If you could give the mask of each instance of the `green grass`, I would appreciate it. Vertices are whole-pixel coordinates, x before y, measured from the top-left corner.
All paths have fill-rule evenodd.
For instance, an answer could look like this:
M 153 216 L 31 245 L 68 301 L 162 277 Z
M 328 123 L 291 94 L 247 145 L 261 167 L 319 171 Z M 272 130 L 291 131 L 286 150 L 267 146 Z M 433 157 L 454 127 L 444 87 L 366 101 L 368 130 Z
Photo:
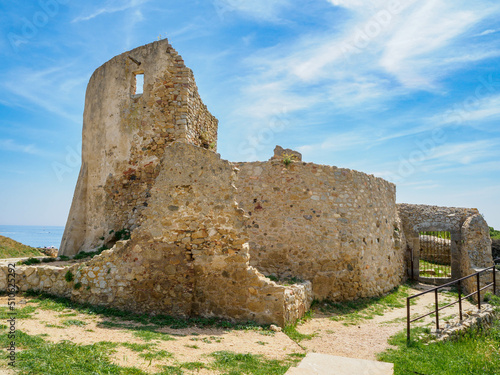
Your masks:
M 125 321 L 139 323 L 145 325 L 156 326 L 149 329 L 164 327 L 169 327 L 173 329 L 179 329 L 192 327 L 207 328 L 219 328 L 237 330 L 256 330 L 260 332 L 269 332 L 269 326 L 265 325 L 260 325 L 254 322 L 238 323 L 233 323 L 227 320 L 212 317 L 208 318 L 197 317 L 189 318 L 180 318 L 167 315 L 159 315 L 151 316 L 147 314 L 139 314 L 103 306 L 96 306 L 88 304 L 84 304 L 72 301 L 68 298 L 53 296 L 45 293 L 41 293 L 34 291 L 29 291 L 24 295 L 36 297 L 31 302 L 38 303 L 39 308 L 46 310 L 51 310 L 61 312 L 67 309 L 71 309 L 82 314 L 93 315 L 99 315 L 104 318 L 116 318 Z M 103 325 L 140 330 L 144 328 L 133 327 L 129 324 L 125 324 L 109 322 L 102 322 Z
M 420 259 L 419 264 L 420 276 L 427 277 L 450 277 L 447 275 L 451 275 L 451 265 L 444 265 L 427 261 Z M 426 272 L 425 271 L 429 270 L 434 271 L 434 274 Z
M 261 355 L 242 354 L 226 351 L 221 351 L 210 354 L 215 360 L 211 367 L 216 370 L 223 371 L 224 374 L 237 375 L 283 375 L 289 368 L 292 362 L 286 361 L 270 360 L 264 359 Z
M 109 356 L 115 352 L 115 348 L 121 345 L 138 352 L 140 357 L 150 361 L 150 365 L 154 361 L 173 358 L 173 354 L 167 351 L 153 349 L 156 344 L 140 344 L 101 342 L 90 345 L 80 345 L 65 341 L 54 343 L 44 340 L 43 335 L 32 336 L 18 330 L 16 338 L 17 350 L 16 362 L 19 375 L 77 375 L 84 374 L 129 375 L 147 375 L 145 371 L 132 367 L 122 367 L 112 363 Z M 175 374 L 180 375 L 186 374 L 184 370 L 193 371 L 198 371 L 202 369 L 214 370 L 226 375 L 283 375 L 291 365 L 300 361 L 305 356 L 299 353 L 290 355 L 284 360 L 268 360 L 259 355 L 233 353 L 228 351 L 220 351 L 211 354 L 212 362 L 207 364 L 200 362 L 192 362 L 178 363 L 173 366 L 161 366 L 160 372 L 154 372 L 155 375 Z M 5 332 L 4 334 L 0 334 L 0 346 L 7 348 L 11 340 Z
M 184 368 L 192 371 L 195 370 L 199 370 L 208 368 L 204 363 L 200 362 L 183 362 L 185 363 L 181 363 L 179 367 L 182 368 Z
M 165 333 L 157 332 L 148 328 L 141 327 L 139 328 L 134 328 L 136 329 L 133 333 L 133 335 L 147 342 L 155 340 L 169 341 L 173 341 L 176 340 L 176 339 L 169 335 Z
M 364 320 L 368 319 L 372 319 L 377 315 L 381 316 L 388 310 L 395 308 L 401 308 L 406 306 L 406 299 L 409 295 L 409 284 L 398 286 L 388 294 L 379 297 L 363 298 L 356 300 L 343 302 L 317 301 L 313 301 L 312 308 L 327 314 L 333 314 L 330 318 L 335 321 L 342 321 L 344 325 L 355 325 Z M 411 303 L 415 303 L 413 299 Z
M 495 230 L 493 227 L 489 227 L 490 233 L 491 240 L 492 239 L 500 239 L 500 232 L 499 230 Z
M 102 342 L 90 345 L 79 345 L 66 341 L 57 343 L 45 342 L 42 337 L 29 335 L 18 330 L 16 337 L 17 348 L 22 350 L 17 350 L 16 365 L 19 375 L 71 375 L 92 374 L 123 375 L 146 375 L 148 374 L 136 368 L 122 367 L 111 363 L 108 352 L 109 353 L 118 345 L 113 343 Z M 0 345 L 5 348 L 11 340 L 7 337 L 7 333 L 0 335 Z
M 63 324 L 66 326 L 75 326 L 82 327 L 88 324 L 89 323 L 80 320 L 72 319 L 67 319 L 63 321 Z
M 152 351 L 144 353 L 140 353 L 138 356 L 150 361 L 154 360 L 159 360 L 163 359 L 172 358 L 173 354 L 164 350 L 154 350 L 156 351 Z
M 7 237 L 0 236 L 0 258 L 16 258 L 38 256 L 44 256 L 44 254 L 38 250 L 32 247 L 24 245 Z
M 130 343 L 126 342 L 121 344 L 122 346 L 132 350 L 132 351 L 136 352 L 140 352 L 148 350 L 155 347 L 157 345 L 155 344 L 150 344 L 152 343 L 144 344 Z
M 475 374 L 479 375 L 498 374 L 500 367 L 500 354 L 498 350 L 500 343 L 500 323 L 496 321 L 494 327 L 488 330 L 477 330 L 469 332 L 455 340 L 451 341 L 427 343 L 425 339 L 420 341 L 414 339 L 407 344 L 406 337 L 406 332 L 400 332 L 389 340 L 389 344 L 394 345 L 398 349 L 390 349 L 379 355 L 379 360 L 395 364 L 395 375 L 405 375 L 415 373 L 438 375 Z M 412 337 L 417 337 L 416 330 L 412 330 Z
M 24 261 L 20 261 L 19 264 L 23 265 L 27 265 L 40 264 L 41 262 L 41 260 L 36 258 L 31 257 Z
M 283 333 L 285 333 L 289 338 L 298 343 L 299 342 L 303 340 L 311 340 L 312 338 L 317 336 L 317 333 L 309 334 L 303 334 L 297 331 L 296 325 L 288 325 L 283 329 Z
M 4 306 L 0 307 L 0 321 L 4 321 L 13 317 L 17 319 L 27 319 L 32 317 L 31 314 L 32 314 L 36 311 L 37 307 L 33 306 L 29 305 L 31 306 L 26 306 L 22 308 L 17 308 L 14 310 L 10 310 L 9 307 Z

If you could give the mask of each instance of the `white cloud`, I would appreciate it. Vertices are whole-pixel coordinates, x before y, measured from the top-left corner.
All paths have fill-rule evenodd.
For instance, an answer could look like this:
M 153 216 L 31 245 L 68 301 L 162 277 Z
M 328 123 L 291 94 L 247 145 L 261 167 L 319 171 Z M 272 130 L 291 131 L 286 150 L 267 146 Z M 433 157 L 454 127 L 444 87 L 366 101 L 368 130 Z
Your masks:
M 456 39 L 479 21 L 484 15 L 477 11 L 467 10 L 454 6 L 448 2 L 437 0 L 428 0 L 404 13 L 404 21 L 399 24 L 385 43 L 380 61 L 381 66 L 396 77 L 403 85 L 411 87 L 427 87 L 432 86 L 437 73 L 435 67 L 441 67 L 439 60 L 444 57 L 453 56 L 457 53 L 449 50 L 449 48 Z

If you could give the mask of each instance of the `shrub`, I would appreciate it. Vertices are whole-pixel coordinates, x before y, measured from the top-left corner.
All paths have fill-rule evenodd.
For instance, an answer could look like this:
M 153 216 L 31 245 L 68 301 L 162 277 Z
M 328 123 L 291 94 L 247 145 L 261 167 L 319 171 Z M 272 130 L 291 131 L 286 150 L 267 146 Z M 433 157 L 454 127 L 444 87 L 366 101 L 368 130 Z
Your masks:
M 68 270 L 65 275 L 65 280 L 68 282 L 72 282 L 74 280 L 74 276 L 72 272 L 70 271 L 72 270 Z
M 24 261 L 21 261 L 20 264 L 29 265 L 36 264 L 40 264 L 41 262 L 40 260 L 36 258 L 30 257 L 30 258 Z

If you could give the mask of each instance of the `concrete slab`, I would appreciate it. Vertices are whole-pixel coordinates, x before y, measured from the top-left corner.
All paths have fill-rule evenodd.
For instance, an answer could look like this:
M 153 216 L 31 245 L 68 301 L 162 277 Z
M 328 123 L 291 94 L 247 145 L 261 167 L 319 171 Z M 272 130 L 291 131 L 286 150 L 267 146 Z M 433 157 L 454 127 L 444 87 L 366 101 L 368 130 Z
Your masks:
M 308 353 L 296 368 L 290 368 L 289 371 L 284 375 L 393 375 L 393 364 L 381 362 L 359 359 L 341 357 L 316 353 Z

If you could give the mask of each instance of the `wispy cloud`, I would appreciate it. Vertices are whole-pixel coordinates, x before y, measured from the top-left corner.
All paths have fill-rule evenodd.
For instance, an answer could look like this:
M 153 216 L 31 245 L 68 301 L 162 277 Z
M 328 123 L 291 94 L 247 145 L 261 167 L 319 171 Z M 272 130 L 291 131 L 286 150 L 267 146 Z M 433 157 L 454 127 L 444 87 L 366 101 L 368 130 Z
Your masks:
M 448 126 L 463 125 L 467 125 L 471 123 L 487 120 L 491 120 L 500 117 L 500 94 L 498 94 L 482 98 L 478 98 L 477 96 L 471 96 L 462 103 L 455 105 L 455 109 L 447 111 L 434 117 L 431 121 L 437 124 Z M 500 81 L 497 84 L 500 90 Z M 487 90 L 483 86 L 482 90 Z
M 15 141 L 11 139 L 0 139 L 0 150 L 4 151 L 15 152 L 23 153 L 33 155 L 40 155 L 45 154 L 40 150 L 34 145 L 33 144 L 27 145 L 20 144 Z
M 74 123 L 81 123 L 81 118 L 75 114 L 75 108 L 79 108 L 82 104 L 77 102 L 83 99 L 83 95 L 78 96 L 78 101 L 71 94 L 78 92 L 83 93 L 85 85 L 88 80 L 88 76 L 82 76 L 79 78 L 75 78 L 75 73 L 73 64 L 67 64 L 67 65 L 55 67 L 43 70 L 24 69 L 11 70 L 9 75 L 3 77 L 0 86 L 6 92 L 11 93 L 8 99 L 4 96 L 3 100 L 8 102 L 10 106 L 26 107 L 28 109 L 32 110 L 35 105 L 49 112 L 53 113 Z
M 76 17 L 76 18 L 72 20 L 73 23 L 91 20 L 101 15 L 115 13 L 124 11 L 142 5 L 150 0 L 131 0 L 125 5 L 114 6 L 111 4 L 106 7 L 100 8 L 92 13 L 88 15 Z
M 254 19 L 265 21 L 280 21 L 279 13 L 281 9 L 287 6 L 290 2 L 290 0 L 275 0 L 271 1 L 267 0 L 255 0 L 251 1 L 245 0 L 214 0 L 214 6 L 221 19 L 228 15 L 228 13 L 235 12 Z
M 476 46 L 467 41 L 469 31 L 483 19 L 494 14 L 500 14 L 500 6 L 477 7 L 462 1 L 457 4 L 441 0 L 401 1 L 398 9 L 391 8 L 386 1 L 342 0 L 329 0 L 333 5 L 348 8 L 353 14 L 352 19 L 344 24 L 342 29 L 335 29 L 330 32 L 305 35 L 290 44 L 281 44 L 258 52 L 248 58 L 246 63 L 254 69 L 247 77 L 249 82 L 258 82 L 262 90 L 242 89 L 248 108 L 255 107 L 256 103 L 273 103 L 290 101 L 296 102 L 295 98 L 289 98 L 290 93 L 299 92 L 303 106 L 297 106 L 298 110 L 324 104 L 339 110 L 348 110 L 357 107 L 380 109 L 394 97 L 400 97 L 418 90 L 436 90 L 440 80 L 454 69 L 498 55 L 500 51 L 487 44 Z M 243 2 L 235 1 L 232 5 L 244 8 Z M 266 91 L 266 87 L 279 88 L 279 96 L 275 90 Z M 240 108 L 242 113 L 255 111 Z
M 475 35 L 478 37 L 484 36 L 499 32 L 500 30 L 500 29 L 488 29 L 478 34 Z

